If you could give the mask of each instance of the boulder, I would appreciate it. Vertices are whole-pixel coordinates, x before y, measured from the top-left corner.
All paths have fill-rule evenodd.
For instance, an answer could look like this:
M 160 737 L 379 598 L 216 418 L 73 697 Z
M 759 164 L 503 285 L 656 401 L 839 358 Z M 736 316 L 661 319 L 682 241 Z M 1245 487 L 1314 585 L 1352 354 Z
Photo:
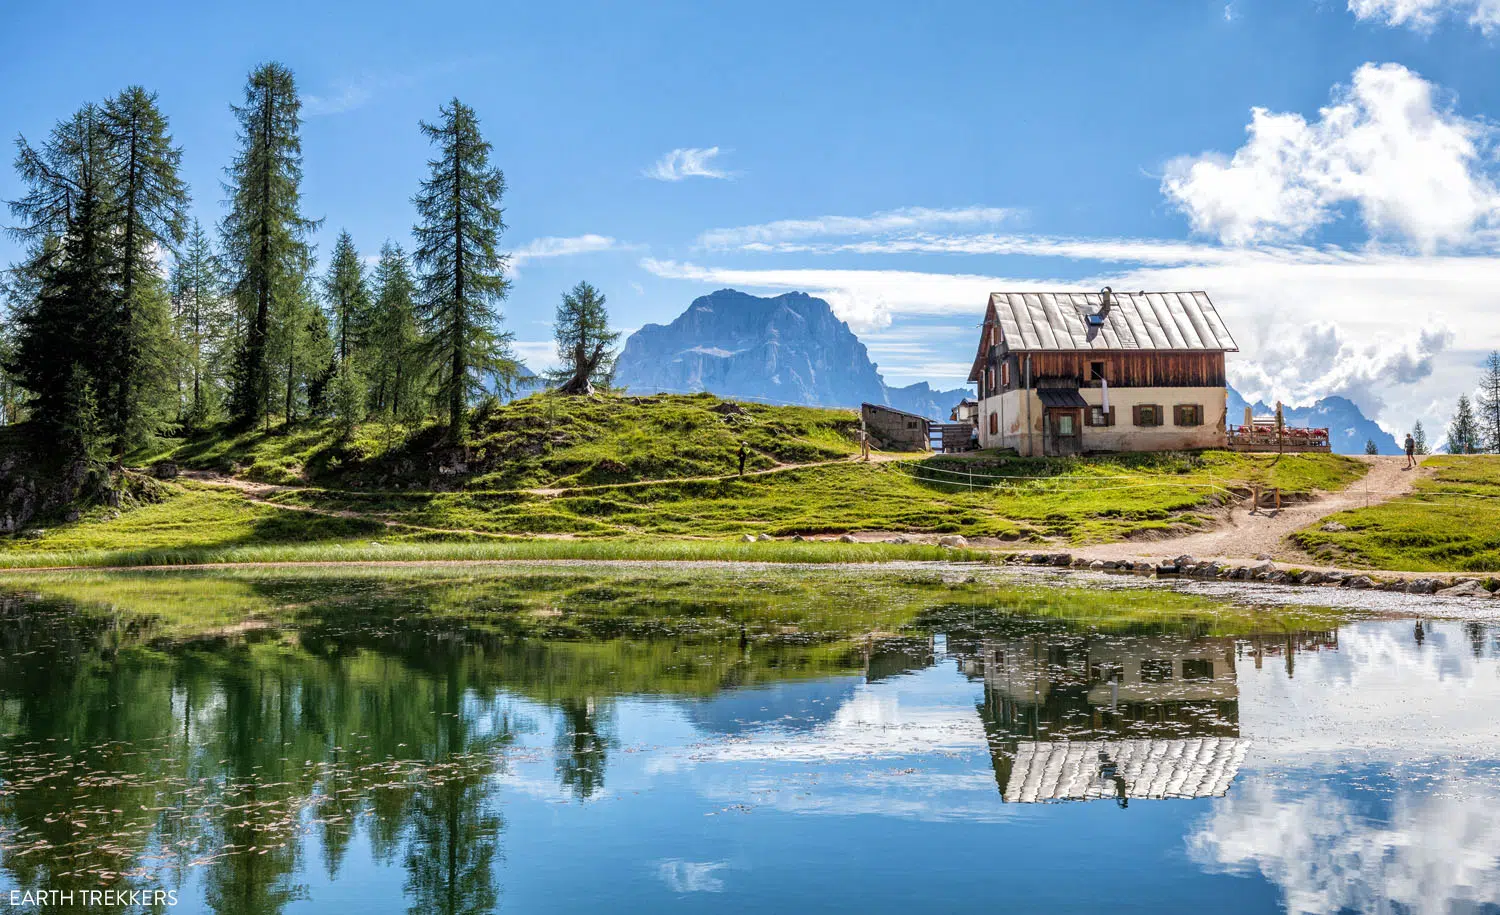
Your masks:
M 742 542 L 751 543 L 756 542 L 757 538 L 755 534 L 745 534 L 740 538 Z
M 1063 553 L 1052 556 L 1052 565 L 1058 567 L 1066 567 L 1070 566 L 1072 562 L 1072 558 L 1070 554 Z
M 939 537 L 938 542 L 940 546 L 958 548 L 968 547 L 968 541 L 963 536 L 950 534 Z
M 1180 567 L 1193 566 L 1198 564 L 1196 558 L 1189 554 L 1185 554 L 1177 557 L 1173 562 Z
M 1368 589 L 1374 587 L 1375 583 L 1370 577 L 1362 575 L 1357 575 L 1345 579 L 1343 582 L 1344 587 L 1359 589 Z
M 1481 597 L 1486 598 L 1491 596 L 1489 591 L 1478 581 L 1471 579 L 1464 579 L 1449 587 L 1436 591 L 1437 596 L 1452 597 Z
M 1273 556 L 1268 553 L 1261 553 L 1257 554 L 1255 558 L 1260 561 L 1269 562 L 1273 560 Z
M 851 534 L 842 534 L 838 539 L 838 542 L 843 543 L 853 543 L 857 542 L 855 537 Z
M 1105 563 L 1099 560 L 1095 560 L 1089 564 L 1088 568 L 1090 571 L 1101 572 L 1105 570 Z
M 1338 522 L 1328 522 L 1321 526 L 1321 531 L 1336 533 L 1346 532 L 1350 529 L 1345 525 Z
M 1437 589 L 1437 583 L 1429 579 L 1415 579 L 1406 583 L 1405 589 L 1407 593 L 1416 594 L 1433 594 Z
M 150 474 L 157 479 L 167 480 L 176 478 L 179 474 L 179 467 L 175 462 L 163 460 L 153 464 L 150 468 Z

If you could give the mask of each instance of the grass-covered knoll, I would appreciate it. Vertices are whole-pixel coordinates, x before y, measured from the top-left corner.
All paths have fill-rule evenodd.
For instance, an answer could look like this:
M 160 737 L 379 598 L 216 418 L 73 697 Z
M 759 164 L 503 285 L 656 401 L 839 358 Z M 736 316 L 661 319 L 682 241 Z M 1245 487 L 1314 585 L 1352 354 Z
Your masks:
M 855 453 L 858 418 L 853 411 L 726 402 L 711 394 L 638 397 L 572 397 L 548 393 L 476 411 L 468 446 L 458 453 L 441 446 L 442 429 L 432 426 L 412 429 L 375 422 L 361 424 L 349 442 L 340 442 L 331 422 L 229 435 L 219 433 L 172 444 L 167 450 L 140 459 L 168 458 L 190 468 L 230 471 L 257 481 L 386 489 L 461 485 L 473 489 L 512 489 L 720 475 L 737 471 L 739 444 L 748 446 L 747 470 L 765 469 L 781 464 L 835 459 Z M 469 472 L 460 478 L 440 473 L 461 459 Z
M 381 491 L 311 487 L 279 492 L 260 505 L 233 491 L 173 483 L 166 501 L 113 518 L 99 514 L 28 537 L 0 540 L 0 566 L 187 564 L 207 562 L 547 558 L 684 558 L 839 562 L 943 555 L 929 546 L 725 542 L 749 533 L 781 537 L 859 532 L 960 533 L 968 537 L 1095 542 L 1204 523 L 1209 511 L 1253 482 L 1282 486 L 1289 493 L 1346 485 L 1364 469 L 1361 463 L 1330 455 L 1289 456 L 1212 454 L 1063 460 L 934 457 L 918 461 L 867 464 L 847 461 L 750 476 L 578 487 L 547 495 L 520 491 Z M 531 544 L 517 541 L 535 534 L 553 538 Z
M 1275 456 L 1210 453 L 1202 455 L 1148 455 L 1082 459 L 944 458 L 871 464 L 848 462 L 738 478 L 672 481 L 637 486 L 581 488 L 550 496 L 487 492 L 409 493 L 306 490 L 275 495 L 279 503 L 348 511 L 435 528 L 458 528 L 498 534 L 567 533 L 588 536 L 724 537 L 752 533 L 780 536 L 865 532 L 949 533 L 1009 539 L 1061 538 L 1074 542 L 1098 542 L 1204 522 L 1203 513 L 1246 491 L 1250 485 L 1279 486 L 1289 495 L 1344 487 L 1365 472 L 1362 463 L 1334 455 Z
M 1425 458 L 1423 465 L 1432 475 L 1416 482 L 1414 492 L 1382 504 L 1338 513 L 1294 535 L 1294 539 L 1315 557 L 1349 566 L 1414 571 L 1500 571 L 1500 457 L 1479 455 L 1444 455 Z M 1347 531 L 1324 531 L 1322 525 L 1332 522 L 1346 526 Z

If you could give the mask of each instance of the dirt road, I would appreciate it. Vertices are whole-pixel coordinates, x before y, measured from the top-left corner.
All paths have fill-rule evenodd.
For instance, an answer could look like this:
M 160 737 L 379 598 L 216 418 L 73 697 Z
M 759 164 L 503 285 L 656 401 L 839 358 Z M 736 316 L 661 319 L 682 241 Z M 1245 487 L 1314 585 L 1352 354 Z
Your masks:
M 1280 511 L 1262 510 L 1252 514 L 1247 504 L 1234 507 L 1220 525 L 1214 529 L 1165 539 L 1132 541 L 1090 547 L 1081 551 L 1091 559 L 1116 560 L 1168 557 L 1189 554 L 1197 558 L 1244 562 L 1268 555 L 1278 562 L 1301 562 L 1309 558 L 1286 539 L 1289 535 L 1331 514 L 1348 509 L 1377 504 L 1410 492 L 1416 480 L 1427 474 L 1422 468 L 1405 470 L 1406 458 L 1399 456 L 1362 456 L 1358 458 L 1371 466 L 1366 476 L 1342 491 L 1321 495 L 1310 501 L 1286 506 Z

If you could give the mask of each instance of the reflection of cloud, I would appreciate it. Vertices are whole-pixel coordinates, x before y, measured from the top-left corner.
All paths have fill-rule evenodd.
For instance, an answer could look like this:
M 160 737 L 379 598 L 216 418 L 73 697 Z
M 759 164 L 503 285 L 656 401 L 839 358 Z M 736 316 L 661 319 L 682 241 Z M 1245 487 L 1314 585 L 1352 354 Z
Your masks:
M 1351 800 L 1323 787 L 1304 797 L 1291 797 L 1286 788 L 1263 781 L 1249 781 L 1227 799 L 1215 803 L 1213 811 L 1187 841 L 1191 858 L 1208 869 L 1235 872 L 1257 871 L 1281 888 L 1287 908 L 1293 913 L 1329 913 L 1345 911 L 1439 913 L 1500 904 L 1500 861 L 1494 853 L 1500 846 L 1500 807 L 1493 798 L 1481 803 L 1453 796 L 1472 786 L 1491 793 L 1494 787 L 1466 785 L 1461 777 L 1442 785 L 1443 796 L 1402 789 L 1393 801 L 1388 821 L 1371 820 Z
M 1238 670 L 1241 728 L 1257 739 L 1257 760 L 1294 758 L 1317 753 L 1345 754 L 1356 749 L 1367 758 L 1404 758 L 1456 752 L 1492 752 L 1500 743 L 1500 661 L 1493 648 L 1482 645 L 1480 658 L 1462 623 L 1426 623 L 1422 647 L 1416 646 L 1412 621 L 1357 623 L 1340 629 L 1337 651 L 1301 652 L 1295 658 L 1295 677 L 1288 679 L 1276 659 L 1259 672 L 1243 661 Z
M 728 862 L 724 861 L 712 862 L 691 862 L 678 859 L 667 859 L 658 863 L 658 875 L 672 892 L 680 894 L 698 892 L 718 893 L 724 891 L 724 881 L 714 874 L 727 866 Z

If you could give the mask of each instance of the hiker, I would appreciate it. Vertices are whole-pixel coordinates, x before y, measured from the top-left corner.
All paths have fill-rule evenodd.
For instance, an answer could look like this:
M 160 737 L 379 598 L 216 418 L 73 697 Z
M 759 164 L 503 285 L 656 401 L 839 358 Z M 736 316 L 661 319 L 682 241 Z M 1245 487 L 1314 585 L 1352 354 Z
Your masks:
M 861 427 L 860 436 L 860 441 L 862 457 L 863 461 L 868 462 L 870 458 L 870 444 L 868 431 Z
M 1416 448 L 1415 441 L 1412 434 L 1408 432 L 1405 438 L 1404 445 L 1407 458 L 1407 464 L 1405 469 L 1412 469 L 1417 465 L 1416 458 Z
M 739 446 L 738 456 L 739 464 L 739 475 L 742 476 L 745 474 L 745 467 L 747 455 L 747 447 L 742 441 Z

